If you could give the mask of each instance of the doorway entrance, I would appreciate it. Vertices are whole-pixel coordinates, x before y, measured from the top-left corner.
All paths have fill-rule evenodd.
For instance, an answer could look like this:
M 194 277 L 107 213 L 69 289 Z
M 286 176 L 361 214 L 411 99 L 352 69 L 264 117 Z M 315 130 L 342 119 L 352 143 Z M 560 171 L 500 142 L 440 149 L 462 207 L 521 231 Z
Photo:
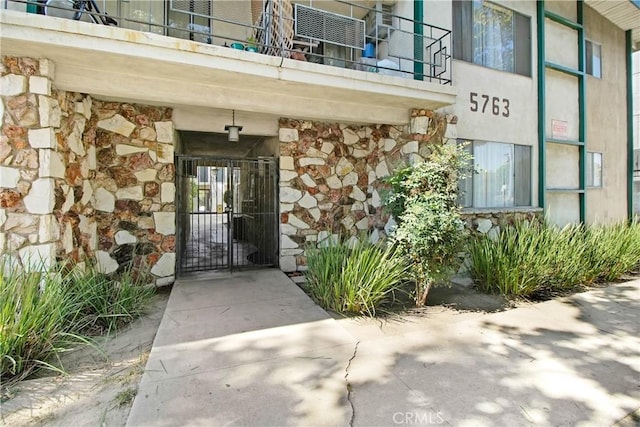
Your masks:
M 176 159 L 177 165 L 177 224 L 178 258 L 177 269 L 179 275 L 190 272 L 241 268 L 275 266 L 278 258 L 277 167 L 275 158 L 228 159 L 205 156 L 178 155 Z

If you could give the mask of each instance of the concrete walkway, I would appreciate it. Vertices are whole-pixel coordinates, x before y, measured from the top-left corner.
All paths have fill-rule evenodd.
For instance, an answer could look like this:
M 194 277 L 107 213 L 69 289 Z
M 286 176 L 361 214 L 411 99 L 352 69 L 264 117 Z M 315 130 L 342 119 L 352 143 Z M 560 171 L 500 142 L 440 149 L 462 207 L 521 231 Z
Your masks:
M 274 426 L 295 425 L 348 425 L 351 413 L 346 396 L 345 368 L 354 350 L 355 339 L 323 310 L 316 305 L 280 270 L 272 269 L 237 273 L 207 280 L 179 281 L 174 287 L 152 349 L 128 422 L 129 426 L 182 426 L 263 425 Z
M 640 279 L 569 297 L 494 313 L 461 312 L 435 306 L 418 313 L 387 319 L 334 319 L 319 308 L 282 273 L 276 270 L 263 270 L 206 280 L 182 281 L 174 287 L 129 418 L 128 426 L 185 426 L 252 425 L 265 426 L 362 426 L 433 425 L 474 426 L 566 425 L 609 426 L 627 417 L 624 425 L 637 425 L 629 414 L 640 409 Z

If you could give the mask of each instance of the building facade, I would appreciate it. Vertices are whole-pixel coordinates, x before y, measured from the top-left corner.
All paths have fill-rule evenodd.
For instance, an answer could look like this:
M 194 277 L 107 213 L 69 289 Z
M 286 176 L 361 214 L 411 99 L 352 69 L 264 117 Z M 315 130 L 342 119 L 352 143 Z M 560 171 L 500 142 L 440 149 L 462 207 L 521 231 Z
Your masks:
M 83 2 L 79 10 L 65 0 L 6 1 L 0 14 L 2 59 L 0 88 L 2 121 L 0 153 L 0 250 L 14 261 L 26 266 L 50 264 L 58 259 L 95 257 L 105 273 L 134 267 L 162 285 L 192 271 L 274 264 L 286 271 L 305 270 L 305 247 L 366 232 L 372 241 L 386 238 L 396 224 L 383 208 L 384 178 L 402 165 L 428 160 L 434 144 L 465 143 L 479 172 L 461 184 L 468 226 L 479 233 L 494 233 L 514 219 L 545 215 L 555 224 L 625 221 L 632 213 L 633 176 L 631 52 L 640 46 L 640 9 L 637 2 L 433 1 L 294 1 L 282 0 L 167 2 L 106 0 Z

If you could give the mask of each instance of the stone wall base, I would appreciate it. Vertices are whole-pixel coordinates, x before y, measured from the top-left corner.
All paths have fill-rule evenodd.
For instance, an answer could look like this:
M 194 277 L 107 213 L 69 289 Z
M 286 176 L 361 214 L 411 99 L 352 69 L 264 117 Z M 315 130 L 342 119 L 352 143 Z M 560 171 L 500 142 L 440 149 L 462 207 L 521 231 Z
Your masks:
M 542 221 L 544 217 L 542 208 L 530 207 L 532 208 L 487 209 L 475 210 L 464 210 L 461 215 L 471 233 L 479 235 L 485 234 L 492 238 L 497 238 L 503 228 L 510 226 L 517 222 L 524 221 Z

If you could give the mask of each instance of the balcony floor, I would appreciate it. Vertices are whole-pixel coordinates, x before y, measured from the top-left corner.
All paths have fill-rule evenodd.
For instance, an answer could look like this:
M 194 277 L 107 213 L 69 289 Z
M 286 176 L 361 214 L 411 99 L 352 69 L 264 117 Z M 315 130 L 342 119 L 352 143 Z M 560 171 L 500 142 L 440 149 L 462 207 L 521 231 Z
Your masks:
M 455 100 L 455 90 L 449 86 L 275 57 L 130 30 L 7 10 L 0 10 L 0 46 L 2 55 L 26 56 L 51 59 L 56 66 L 54 85 L 58 89 L 88 93 L 97 98 L 177 107 L 184 106 L 208 109 L 233 109 L 275 116 L 358 123 L 377 123 L 402 124 L 407 122 L 409 108 L 433 109 L 452 104 Z

